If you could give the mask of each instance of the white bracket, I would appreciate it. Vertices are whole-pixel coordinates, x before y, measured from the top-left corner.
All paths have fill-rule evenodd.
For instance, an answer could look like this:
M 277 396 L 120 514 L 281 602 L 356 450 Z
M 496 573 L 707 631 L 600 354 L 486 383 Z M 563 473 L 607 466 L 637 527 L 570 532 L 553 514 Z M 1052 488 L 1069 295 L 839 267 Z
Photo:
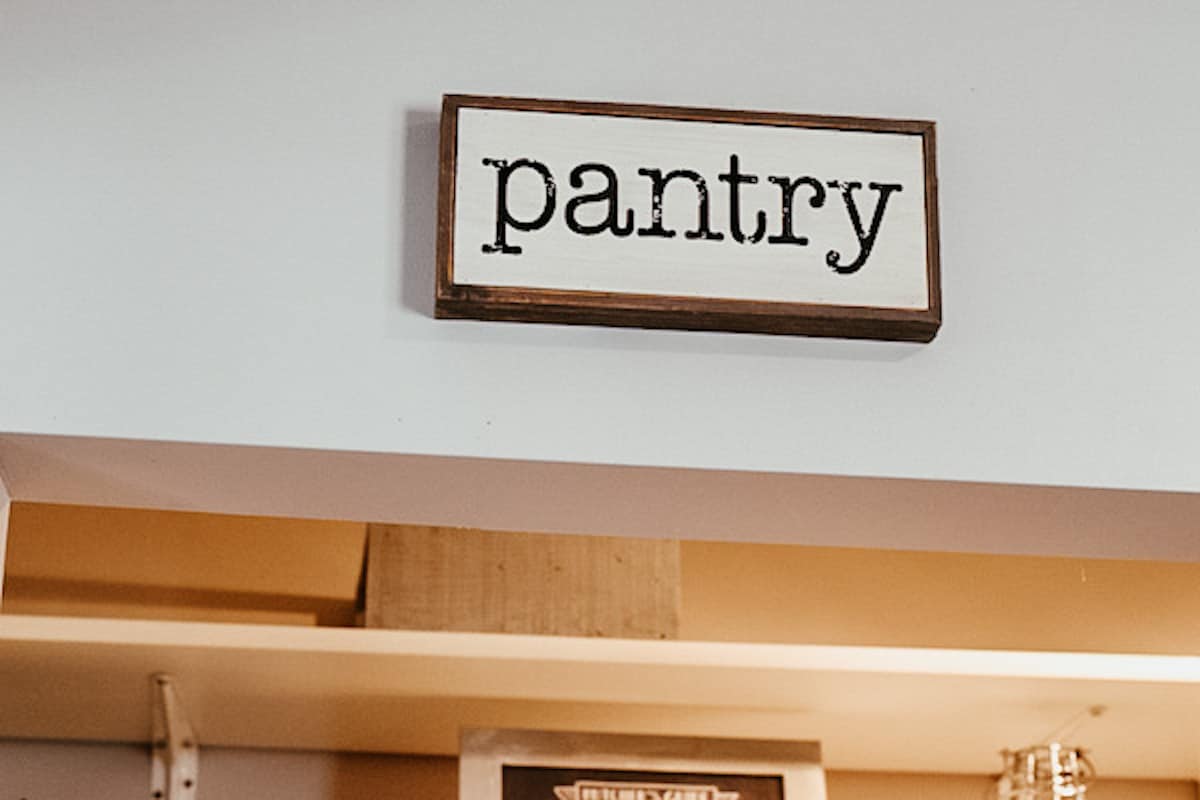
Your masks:
M 194 800 L 197 792 L 198 778 L 199 747 L 176 693 L 173 677 L 165 674 L 152 675 L 153 694 L 152 709 L 151 797 L 155 800 Z

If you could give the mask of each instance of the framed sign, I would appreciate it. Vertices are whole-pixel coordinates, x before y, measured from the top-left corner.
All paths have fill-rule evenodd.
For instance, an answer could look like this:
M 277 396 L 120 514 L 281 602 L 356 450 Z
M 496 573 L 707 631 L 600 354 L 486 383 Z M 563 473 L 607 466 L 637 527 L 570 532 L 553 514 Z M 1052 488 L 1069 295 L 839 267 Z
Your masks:
M 923 341 L 935 337 L 941 321 L 934 122 L 809 116 L 775 113 L 447 95 L 442 107 L 436 312 L 439 317 L 711 330 Z
M 508 730 L 464 730 L 461 739 L 459 800 L 825 800 L 825 784 L 818 743 L 803 742 L 541 732 Z

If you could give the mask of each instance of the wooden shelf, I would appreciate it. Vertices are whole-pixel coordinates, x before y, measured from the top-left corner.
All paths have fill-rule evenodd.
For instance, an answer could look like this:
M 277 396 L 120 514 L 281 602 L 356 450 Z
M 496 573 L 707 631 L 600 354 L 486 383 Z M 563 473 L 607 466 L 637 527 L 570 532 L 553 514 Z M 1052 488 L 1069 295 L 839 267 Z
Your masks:
M 455 753 L 459 726 L 499 726 L 608 731 L 820 739 L 831 768 L 947 772 L 993 772 L 999 748 L 1031 744 L 1086 705 L 1105 704 L 1110 710 L 1080 731 L 1106 776 L 1200 779 L 1200 657 L 620 640 L 42 617 L 3 615 L 0 619 L 0 737 L 145 741 L 149 728 L 149 675 L 162 670 L 173 674 L 203 744 L 416 753 Z

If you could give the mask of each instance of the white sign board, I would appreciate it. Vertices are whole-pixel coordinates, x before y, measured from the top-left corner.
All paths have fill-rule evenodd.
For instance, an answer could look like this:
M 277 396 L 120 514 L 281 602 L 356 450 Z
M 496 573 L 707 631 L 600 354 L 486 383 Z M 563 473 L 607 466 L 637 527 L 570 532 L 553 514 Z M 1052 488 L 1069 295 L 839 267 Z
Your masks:
M 923 340 L 932 339 L 940 323 L 933 123 L 853 119 L 603 104 L 448 96 L 443 109 L 438 292 L 438 316 Z

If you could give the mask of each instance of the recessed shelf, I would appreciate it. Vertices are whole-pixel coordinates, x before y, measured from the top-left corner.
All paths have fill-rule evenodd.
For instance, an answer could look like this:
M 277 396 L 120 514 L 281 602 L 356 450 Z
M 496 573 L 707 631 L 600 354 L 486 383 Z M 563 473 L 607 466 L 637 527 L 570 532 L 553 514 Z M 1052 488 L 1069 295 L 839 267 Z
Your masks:
M 1106 776 L 1200 779 L 1200 657 L 1172 656 L 621 640 L 2 615 L 0 624 L 0 737 L 141 741 L 149 736 L 149 675 L 164 670 L 174 675 L 198 736 L 205 744 L 410 753 L 455 753 L 459 726 L 503 726 L 657 733 L 820 739 L 832 768 L 948 772 L 992 772 L 998 749 L 1032 743 L 1085 706 L 1104 703 L 1110 711 L 1080 733 Z

